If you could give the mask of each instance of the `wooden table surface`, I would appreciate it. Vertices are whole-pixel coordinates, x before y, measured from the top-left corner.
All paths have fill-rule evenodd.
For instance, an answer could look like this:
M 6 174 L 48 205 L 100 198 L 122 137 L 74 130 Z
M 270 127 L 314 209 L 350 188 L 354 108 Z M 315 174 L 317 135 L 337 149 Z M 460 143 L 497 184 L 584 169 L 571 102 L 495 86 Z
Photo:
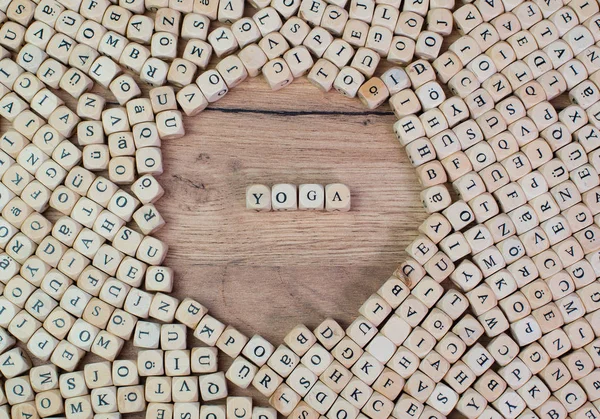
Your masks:
M 167 242 L 170 248 L 166 264 L 176 271 L 175 296 L 194 298 L 206 305 L 215 316 L 249 336 L 258 333 L 277 346 L 293 326 L 303 323 L 312 329 L 329 316 L 345 327 L 356 317 L 360 306 L 391 274 L 404 257 L 404 248 L 416 236 L 417 225 L 426 217 L 418 198 L 419 186 L 413 169 L 393 133 L 392 126 L 396 119 L 387 105 L 372 111 L 367 111 L 357 99 L 346 99 L 336 92 L 322 93 L 304 78 L 277 92 L 271 92 L 261 76 L 245 82 L 198 116 L 185 119 L 186 137 L 162 143 L 166 168 L 159 180 L 167 192 L 157 205 L 168 225 L 156 235 Z M 347 213 L 308 212 L 258 213 L 245 210 L 245 188 L 252 183 L 333 183 L 346 183 L 352 191 L 352 210 Z

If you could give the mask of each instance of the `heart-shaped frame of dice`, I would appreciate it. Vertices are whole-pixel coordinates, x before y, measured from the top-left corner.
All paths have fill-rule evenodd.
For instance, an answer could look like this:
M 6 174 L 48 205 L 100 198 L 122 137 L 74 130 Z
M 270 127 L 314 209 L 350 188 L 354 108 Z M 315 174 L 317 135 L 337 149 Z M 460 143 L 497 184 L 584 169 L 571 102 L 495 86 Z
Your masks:
M 145 411 L 148 418 L 268 418 L 280 414 L 307 418 L 406 417 L 441 418 L 455 411 L 469 418 L 598 417 L 600 358 L 597 322 L 600 262 L 599 220 L 600 118 L 600 23 L 599 4 L 585 0 L 478 0 L 455 8 L 454 0 L 331 0 L 254 0 L 255 14 L 245 18 L 243 0 L 122 0 L 118 5 L 106 0 L 8 0 L 0 5 L 0 114 L 13 125 L 0 140 L 1 185 L 0 254 L 0 371 L 5 378 L 0 417 L 112 417 Z M 184 136 L 183 115 L 195 116 L 247 78 L 261 74 L 275 91 L 304 75 L 323 91 L 335 90 L 374 109 L 388 100 L 399 121 L 393 126 L 424 188 L 420 196 L 429 215 L 407 250 L 409 258 L 360 308 L 358 317 L 345 329 L 329 318 L 312 331 L 299 325 L 276 347 L 259 336 L 247 337 L 210 315 L 199 301 L 172 298 L 173 271 L 162 265 L 168 246 L 150 235 L 165 224 L 154 204 L 164 192 L 156 178 L 162 171 L 161 141 Z M 254 407 L 250 398 L 228 396 L 225 407 L 217 403 L 227 396 L 227 381 L 243 388 L 254 386 L 275 409 Z M 140 348 L 137 361 L 116 360 L 125 340 Z M 111 91 L 120 106 L 108 106 L 105 97 L 90 92 L 95 83 Z M 218 350 L 234 359 L 226 374 L 217 370 Z M 87 351 L 107 360 L 77 369 Z M 442 54 L 442 41 L 455 26 L 460 35 Z M 75 112 L 56 93 L 57 88 L 78 100 Z M 206 346 L 187 349 L 187 328 Z M 42 215 L 49 206 L 63 214 L 54 224 Z M 551 102 L 568 92 L 568 104 L 559 112 Z M 395 65 L 375 74 L 382 57 Z M 144 98 L 138 81 L 154 86 Z M 32 368 L 30 354 L 48 364 Z M 206 69 L 214 53 L 219 59 L 214 69 Z M 215 19 L 226 25 L 208 28 Z M 131 183 L 131 193 L 120 188 Z

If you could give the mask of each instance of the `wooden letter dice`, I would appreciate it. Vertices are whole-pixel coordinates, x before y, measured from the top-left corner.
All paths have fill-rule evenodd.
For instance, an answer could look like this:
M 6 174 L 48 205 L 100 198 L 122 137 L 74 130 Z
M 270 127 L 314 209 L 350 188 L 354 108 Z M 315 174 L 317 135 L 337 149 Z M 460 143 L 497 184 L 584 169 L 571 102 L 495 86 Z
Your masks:
M 323 186 L 318 184 L 301 184 L 299 187 L 299 210 L 324 210 L 325 192 Z
M 319 184 L 302 184 L 298 187 L 293 184 L 276 184 L 271 188 L 265 185 L 257 184 L 251 185 L 246 188 L 246 208 L 256 211 L 267 211 L 314 210 L 333 212 L 344 212 L 350 210 L 350 189 L 344 184 L 337 183 L 324 186 Z
M 350 203 L 351 197 L 349 188 L 343 184 L 338 183 L 334 184 L 330 184 L 326 185 L 325 190 L 326 211 L 340 211 L 344 212 L 350 210 Z
M 295 185 L 291 184 L 277 184 L 273 186 L 271 193 L 272 195 L 271 201 L 273 210 L 277 211 L 296 210 L 297 208 L 297 190 Z
M 255 184 L 247 187 L 246 192 L 246 208 L 257 211 L 271 211 L 271 189 L 265 185 Z

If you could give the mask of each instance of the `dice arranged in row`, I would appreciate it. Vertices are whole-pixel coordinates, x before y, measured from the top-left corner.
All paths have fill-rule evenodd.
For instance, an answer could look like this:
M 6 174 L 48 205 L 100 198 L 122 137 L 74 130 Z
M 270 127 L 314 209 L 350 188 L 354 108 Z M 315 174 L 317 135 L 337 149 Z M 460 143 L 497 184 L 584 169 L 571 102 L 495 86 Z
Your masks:
M 246 208 L 257 211 L 267 211 L 306 210 L 349 211 L 351 204 L 351 196 L 349 188 L 345 185 L 340 183 L 333 183 L 325 186 L 318 184 L 302 184 L 298 186 L 291 184 L 276 184 L 271 187 L 260 184 L 254 184 L 247 187 L 246 192 Z

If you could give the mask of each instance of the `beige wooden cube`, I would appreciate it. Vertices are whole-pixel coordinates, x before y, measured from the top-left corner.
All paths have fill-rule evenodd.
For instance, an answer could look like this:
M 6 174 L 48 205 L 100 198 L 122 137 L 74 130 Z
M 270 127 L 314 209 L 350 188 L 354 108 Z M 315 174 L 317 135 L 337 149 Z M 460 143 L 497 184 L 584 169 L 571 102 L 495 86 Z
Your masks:
M 86 385 L 88 389 L 92 389 L 110 386 L 113 385 L 112 374 L 112 367 L 111 363 L 107 362 L 98 362 L 96 363 L 92 363 L 84 366 L 84 377 Z
M 151 52 L 152 56 L 165 60 L 171 61 L 177 56 L 177 52 L 178 36 L 172 33 L 168 32 L 155 32 L 152 37 L 151 42 Z
M 181 87 L 189 85 L 194 80 L 197 67 L 195 64 L 189 61 L 182 58 L 175 58 L 172 62 L 169 68 L 169 71 L 167 75 L 167 80 L 168 82 Z
M 307 77 L 307 78 L 314 86 L 327 93 L 332 88 L 340 69 L 328 59 L 320 58 L 312 68 Z
M 248 72 L 245 67 L 241 59 L 236 55 L 231 55 L 224 58 L 217 64 L 216 69 L 221 75 L 227 85 L 230 89 L 238 85 L 245 80 L 248 76 Z
M 256 44 L 250 44 L 244 48 L 239 52 L 238 56 L 244 65 L 250 77 L 255 77 L 261 73 L 263 67 L 267 62 L 268 60 L 266 55 L 260 47 Z
M 297 46 L 287 51 L 283 56 L 284 59 L 288 65 L 292 74 L 294 78 L 298 78 L 306 74 L 313 66 L 314 62 L 307 48 L 303 46 Z
M 313 333 L 304 325 L 298 325 L 291 330 L 286 336 L 284 340 L 288 347 L 292 349 L 297 355 L 301 356 L 305 354 L 306 352 L 317 340 Z
M 361 348 L 365 346 L 377 333 L 377 329 L 367 320 L 363 316 L 359 316 L 354 320 L 346 330 L 346 333 L 350 339 L 354 340 Z
M 52 58 L 49 58 L 43 62 L 39 68 L 36 75 L 41 81 L 47 85 L 56 89 L 59 87 L 59 83 L 67 69 L 68 68 L 56 59 Z
M 5 11 L 7 18 L 20 24 L 26 27 L 30 24 L 34 17 L 34 12 L 37 5 L 31 1 L 25 0 L 20 0 L 15 2 L 11 2 L 8 6 Z
M 297 209 L 297 192 L 296 185 L 290 184 L 274 184 L 271 190 L 271 203 L 272 209 L 276 211 L 295 210 Z
M 78 116 L 83 119 L 88 120 L 100 120 L 106 101 L 104 97 L 100 95 L 92 93 L 85 93 L 78 98 L 77 112 Z
M 415 55 L 420 58 L 429 60 L 433 60 L 438 57 L 440 52 L 443 40 L 443 36 L 438 33 L 430 31 L 422 31 L 419 35 L 416 41 L 415 48 Z
M 167 403 L 172 401 L 172 377 L 161 376 L 159 377 L 150 377 L 146 378 L 145 387 L 145 393 L 144 395 L 147 402 L 152 403 Z
M 374 109 L 378 107 L 386 101 L 389 97 L 389 92 L 384 82 L 380 78 L 374 77 L 367 81 L 359 88 L 358 92 L 358 96 L 362 103 L 369 109 Z
M 159 175 L 163 173 L 163 166 L 162 153 L 160 147 L 147 147 L 136 150 L 135 154 L 136 168 L 137 172 L 142 175 L 149 174 L 155 175 Z
M 275 351 L 272 356 L 268 361 L 268 364 L 273 370 L 263 370 L 262 373 L 269 376 L 280 375 L 284 377 L 289 376 L 292 371 L 298 365 L 300 358 L 290 349 L 284 345 L 280 345 Z M 261 381 L 256 379 L 254 384 L 261 392 L 269 392 L 269 386 L 264 383 L 257 383 L 256 381 Z M 271 390 L 274 391 L 275 387 L 270 386 Z
M 259 335 L 254 335 L 248 342 L 242 351 L 242 354 L 250 360 L 259 366 L 263 366 L 274 352 L 274 346 Z
M 0 114 L 8 120 L 12 122 L 19 114 L 27 109 L 29 105 L 14 93 L 10 93 L 1 99 L 0 100 L 0 105 L 2 108 Z
M 223 23 L 227 23 L 230 24 L 241 18 L 243 16 L 244 8 L 244 2 L 237 0 L 227 0 L 218 2 L 218 20 Z
M 26 73 L 22 73 L 14 80 L 13 87 L 14 92 L 27 101 L 31 102 L 32 98 L 44 87 L 41 81 L 33 74 L 28 73 L 24 72 Z M 1 93 L 1 98 L 7 95 L 10 91 L 3 83 L 0 87 Z M 5 68 L 4 71 L 13 71 Z
M 185 134 L 185 131 L 181 112 L 177 110 L 169 110 L 158 113 L 155 118 L 159 137 L 166 140 L 182 138 Z M 146 171 L 138 171 L 141 173 L 149 173 Z M 158 170 L 153 172 L 157 174 Z
M 334 64 L 339 68 L 341 68 L 345 66 L 349 63 L 355 52 L 353 47 L 347 42 L 341 39 L 335 39 L 327 48 L 323 54 L 323 58 L 330 61 Z
M 191 328 L 196 328 L 202 318 L 209 311 L 199 303 L 189 298 L 187 298 L 182 301 L 176 312 L 175 317 L 178 321 L 186 325 Z
M 326 385 L 319 381 L 312 387 L 305 398 L 306 403 L 311 407 L 321 414 L 325 414 L 329 410 L 333 404 L 337 396 L 333 390 L 329 389 Z
M 184 377 L 173 377 L 172 382 L 172 398 L 173 402 L 180 404 L 189 404 L 194 405 L 199 399 L 199 391 L 197 377 L 191 376 Z
M 86 73 L 88 73 L 92 65 L 99 55 L 98 51 L 89 46 L 85 44 L 79 44 L 73 47 L 73 51 L 69 58 L 68 64 L 72 67 L 76 68 Z
M 310 31 L 310 26 L 303 20 L 295 16 L 290 17 L 284 22 L 282 27 L 279 31 L 284 37 L 288 42 L 291 46 L 297 46 L 301 45 L 306 37 Z M 277 8 L 277 4 L 273 7 Z
M 132 130 L 133 138 L 135 143 L 136 149 L 140 149 L 146 147 L 160 147 L 161 143 L 161 140 L 159 136 L 157 127 L 154 122 L 146 122 L 134 125 Z
M 246 192 L 246 208 L 257 211 L 271 211 L 271 188 L 265 185 L 255 184 L 247 187 Z
M 379 26 L 375 26 L 370 29 L 368 33 L 367 38 L 365 45 L 366 48 L 376 52 L 378 54 L 383 57 L 387 56 L 391 49 L 393 38 L 393 34 L 391 30 L 385 27 Z
M 139 352 L 137 360 L 137 373 L 139 373 L 139 376 L 155 376 L 164 375 L 164 352 L 161 350 L 143 350 Z
M 93 298 L 88 305 L 84 311 L 82 318 L 89 323 L 101 329 L 105 329 L 109 321 L 111 316 L 114 311 L 114 307 L 111 306 L 107 303 L 97 298 Z
M 281 384 L 275 391 L 269 399 L 269 403 L 280 413 L 283 415 L 289 415 L 299 403 L 302 398 L 288 386 L 285 384 Z
M 135 154 L 135 145 L 132 133 L 128 132 L 122 132 L 118 133 L 115 133 L 108 136 L 108 146 L 109 152 L 112 157 L 125 156 L 131 156 Z
M 125 36 L 119 34 L 113 31 L 108 31 L 102 35 L 98 48 L 98 52 L 109 57 L 115 61 L 118 61 L 122 54 L 128 42 Z
M 210 401 L 222 399 L 227 397 L 228 391 L 224 373 L 220 372 L 209 374 L 203 375 L 199 378 L 200 392 L 203 401 Z
M 191 349 L 191 371 L 197 373 L 213 373 L 217 371 L 218 353 L 217 348 L 203 347 L 199 347 Z
M 326 3 L 322 1 L 318 1 L 314 2 L 303 1 L 300 6 L 298 17 L 310 24 L 311 26 L 315 26 L 319 25 L 325 12 Z
M 86 352 L 65 340 L 64 341 L 59 342 L 51 357 L 51 362 L 57 366 L 69 372 L 73 372 L 83 357 Z
M 150 52 L 148 48 L 134 42 L 130 42 L 125 48 L 119 60 L 119 64 L 132 71 L 138 73 L 142 71 L 143 66 L 146 61 L 150 56 Z
M 0 356 L 0 360 L 5 363 L 0 369 L 0 370 L 6 378 L 13 378 L 25 373 L 31 369 L 32 364 L 28 355 L 20 348 L 17 347 L 9 350 Z
M 275 409 L 266 407 L 261 407 L 255 406 L 252 413 L 252 419 L 276 419 L 277 415 L 277 411 Z
M 33 44 L 28 43 L 23 46 L 18 53 L 16 57 L 16 63 L 26 70 L 30 72 L 34 72 L 38 69 L 41 64 L 47 57 L 46 52 L 39 47 Z
M 145 411 L 146 403 L 144 393 L 144 386 L 140 385 L 133 386 L 119 387 L 117 390 L 117 397 L 118 409 L 120 413 L 132 413 Z
M 199 322 L 194 332 L 194 336 L 200 340 L 208 345 L 213 346 L 216 344 L 220 336 L 225 330 L 225 325 L 215 318 L 209 315 L 204 315 Z
M 100 23 L 104 14 L 104 13 L 110 4 L 108 1 L 102 1 L 97 4 L 94 2 L 84 0 L 80 5 L 79 12 L 87 19 Z
M 303 45 L 316 57 L 322 57 L 325 52 L 333 42 L 334 38 L 327 30 L 321 27 L 314 27 L 303 41 Z M 274 38 L 265 38 L 262 45 L 268 55 L 267 49 L 272 49 L 275 53 L 278 45 L 264 45 L 268 42 L 270 44 L 271 40 L 275 40 L 279 45 L 278 36 Z
M 153 203 L 159 200 L 164 193 L 163 189 L 155 178 L 151 175 L 144 175 L 137 180 L 132 186 L 132 191 L 139 200 L 144 204 Z
M 155 296 L 150 295 L 152 301 L 150 305 L 149 316 L 157 320 L 170 323 L 174 321 L 177 310 L 177 306 L 179 303 L 178 299 L 162 293 L 158 293 L 153 295 Z M 128 260 L 128 262 L 135 265 L 139 265 L 141 263 L 132 258 Z M 178 375 L 182 375 L 181 371 Z M 189 354 L 187 356 L 189 359 Z
M 133 78 L 129 75 L 122 75 L 117 77 L 110 83 L 109 88 L 119 103 L 122 106 L 128 103 L 132 99 L 141 95 L 141 91 L 138 85 Z
M 67 337 L 68 341 L 77 347 L 87 352 L 90 351 L 91 347 L 93 343 L 93 339 L 96 337 L 100 330 L 96 327 L 86 322 L 82 319 L 76 320 Z
M 206 68 L 210 60 L 213 50 L 212 45 L 205 41 L 198 39 L 190 39 L 186 44 L 182 57 L 184 59 L 189 61 L 194 64 L 199 68 L 203 70 Z
M 234 359 L 230 367 L 225 374 L 227 379 L 241 388 L 247 388 L 252 382 L 258 370 L 258 367 L 241 356 Z
M 101 85 L 106 88 L 110 88 L 110 83 L 120 74 L 121 70 L 119 66 L 111 59 L 108 57 L 100 56 L 93 62 L 89 74 L 91 78 Z
M 380 57 L 378 53 L 368 48 L 360 47 L 356 52 L 351 62 L 351 66 L 359 71 L 367 77 L 372 77 L 380 61 Z
M 226 409 L 225 405 L 213 405 L 203 404 L 200 408 L 200 419 L 226 419 Z
M 122 35 L 125 35 L 127 29 L 127 25 L 133 14 L 131 11 L 126 8 L 116 5 L 112 5 L 107 8 L 102 20 L 102 25 L 108 29 L 116 32 Z
M 52 416 L 57 415 L 64 413 L 63 399 L 58 389 L 49 390 L 38 392 L 35 397 L 35 409 L 38 411 L 35 413 L 42 415 L 42 417 Z
M 280 90 L 290 84 L 295 79 L 290 68 L 284 59 L 280 58 L 275 58 L 265 64 L 262 70 L 264 76 L 271 89 L 274 91 Z
M 289 375 L 286 380 L 286 384 L 290 386 L 290 388 L 299 394 L 300 396 L 305 397 L 310 389 L 318 380 L 317 375 L 304 365 L 300 365 L 292 371 Z
M 178 105 L 187 116 L 194 116 L 200 113 L 208 106 L 208 102 L 197 85 L 193 84 L 189 84 L 181 89 L 176 96 Z
M 83 121 L 78 123 L 77 128 L 77 140 L 79 145 L 83 146 L 91 144 L 102 144 L 105 140 L 104 132 L 102 126 L 102 122 L 98 120 L 94 121 Z M 56 142 L 62 141 L 62 137 L 53 127 L 49 126 L 41 129 L 44 130 L 50 135 L 55 135 L 48 146 L 53 148 L 47 151 L 51 154 L 53 149 L 57 146 Z M 39 136 L 35 143 L 37 144 L 43 140 L 42 134 L 38 130 Z
M 181 12 L 172 8 L 166 7 L 157 10 L 154 20 L 154 28 L 155 32 L 168 32 L 174 35 L 178 35 L 181 21 Z
M 135 179 L 135 157 L 130 157 L 123 156 L 121 157 L 116 157 L 110 160 L 108 167 L 109 175 L 109 179 L 116 184 L 127 184 L 132 183 Z
M 343 8 L 336 5 L 331 4 L 326 7 L 323 18 L 321 22 L 321 26 L 329 31 L 333 34 L 337 36 L 341 36 L 344 30 L 344 28 L 349 18 L 348 12 Z
M 113 133 L 130 131 L 130 126 L 126 108 L 124 107 L 116 107 L 107 109 L 102 112 L 102 122 L 104 131 L 107 136 Z
M 206 15 L 195 13 L 189 13 L 184 16 L 181 28 L 181 37 L 184 39 L 196 39 L 205 40 L 208 34 L 208 30 L 210 22 L 210 18 Z
M 252 384 L 260 393 L 268 397 L 272 395 L 278 386 L 283 383 L 283 378 L 276 373 L 269 367 L 265 365 L 259 369 L 254 378 Z
M 161 229 L 166 224 L 163 218 L 153 204 L 146 204 L 141 207 L 133 214 L 133 218 L 143 234 L 151 234 Z
M 170 86 L 164 86 L 162 87 L 157 87 L 150 90 L 149 97 L 150 107 L 147 109 L 148 99 L 142 99 L 144 116 L 145 121 L 140 119 L 131 124 L 134 125 L 150 121 L 154 118 L 151 115 L 159 112 L 176 109 L 176 99 L 174 89 Z M 137 101 L 129 106 L 128 106 L 128 113 L 135 113 L 133 112 L 129 112 L 129 110 L 134 111 L 136 110 L 131 108 L 141 102 Z
M 335 79 L 333 86 L 336 90 L 345 96 L 351 98 L 355 97 L 360 87 L 364 83 L 365 77 L 359 71 L 351 67 L 345 67 L 340 70 Z
M 169 65 L 164 61 L 160 59 L 155 57 L 151 57 L 146 60 L 142 66 L 140 73 L 141 80 L 152 86 L 161 86 L 165 83 L 169 69 Z
M 278 31 L 282 27 L 283 23 L 279 15 L 276 10 L 272 7 L 268 7 L 259 11 L 253 15 L 253 19 L 256 23 L 262 35 L 265 36 L 273 32 Z
M 101 144 L 94 144 L 90 145 L 86 145 L 82 151 L 83 155 L 83 165 L 87 170 L 94 171 L 102 171 L 107 169 L 110 159 L 110 155 L 109 150 L 107 145 Z
M 196 79 L 196 83 L 209 103 L 215 102 L 222 98 L 229 90 L 221 75 L 216 70 L 209 70 L 204 72 Z
M 25 33 L 26 29 L 21 25 L 15 22 L 5 22 L 0 30 L 0 45 L 12 51 L 18 51 L 22 46 L 24 42 Z
M 219 57 L 223 57 L 228 55 L 232 53 L 238 49 L 239 45 L 236 38 L 230 28 L 225 27 L 221 27 L 213 30 L 208 35 L 207 39 L 216 55 Z
M 345 185 L 341 184 L 328 184 L 325 188 L 325 207 L 327 211 L 350 211 L 350 192 L 349 188 Z
M 248 17 L 240 19 L 232 24 L 231 29 L 236 40 L 240 48 L 244 48 L 246 46 L 255 42 L 259 41 L 262 36 L 260 31 L 255 21 Z

